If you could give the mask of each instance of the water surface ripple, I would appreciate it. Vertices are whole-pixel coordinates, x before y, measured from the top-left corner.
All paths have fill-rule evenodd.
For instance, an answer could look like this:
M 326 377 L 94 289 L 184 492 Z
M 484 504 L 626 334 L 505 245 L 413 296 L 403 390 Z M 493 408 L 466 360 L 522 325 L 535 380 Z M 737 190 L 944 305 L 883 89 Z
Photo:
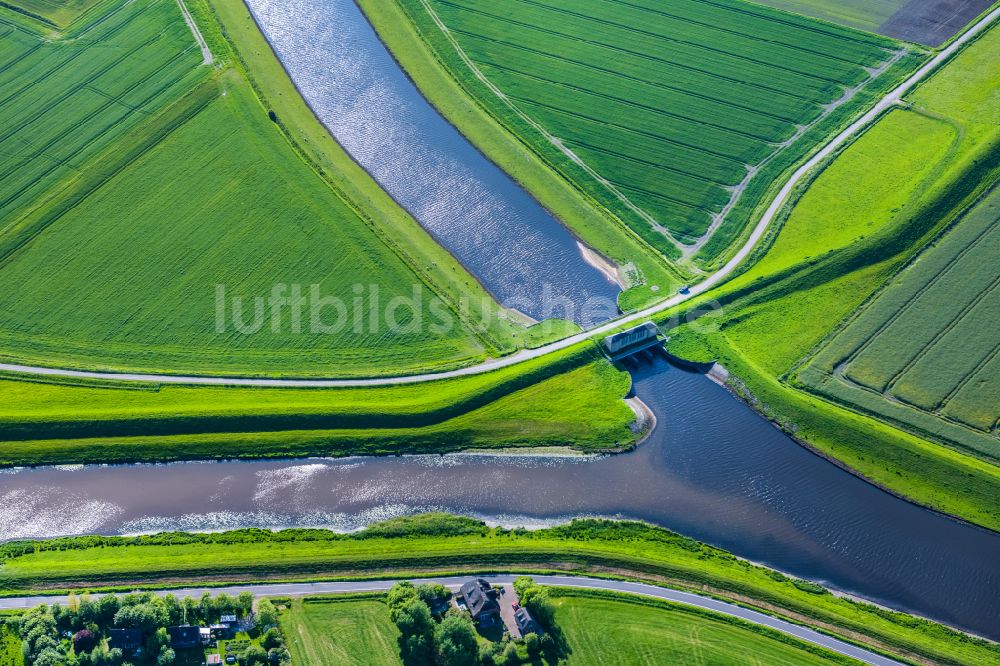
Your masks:
M 739 555 L 893 607 L 924 615 L 1000 639 L 1000 535 L 965 525 L 893 497 L 804 449 L 707 378 L 657 362 L 636 372 L 636 392 L 658 416 L 659 426 L 645 444 L 632 453 L 607 457 L 448 455 L 121 466 L 21 470 L 0 476 L 0 538 L 41 537 L 73 532 L 129 533 L 173 529 L 196 530 L 244 527 L 318 526 L 349 530 L 389 517 L 432 510 L 462 513 L 509 525 L 540 526 L 582 515 L 643 519 L 728 549 Z
M 396 63 L 352 0 L 248 0 L 247 4 L 305 99 L 336 139 L 371 175 L 503 303 L 537 319 L 558 315 L 588 327 L 613 316 L 618 288 L 583 260 L 574 237 L 518 185 L 480 153 L 426 101 Z

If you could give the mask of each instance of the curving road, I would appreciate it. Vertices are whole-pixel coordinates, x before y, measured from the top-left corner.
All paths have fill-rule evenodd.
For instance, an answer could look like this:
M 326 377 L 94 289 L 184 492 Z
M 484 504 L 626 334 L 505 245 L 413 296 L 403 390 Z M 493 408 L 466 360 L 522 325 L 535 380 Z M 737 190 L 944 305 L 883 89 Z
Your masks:
M 811 629 L 729 603 L 687 592 L 636 582 L 607 580 L 565 575 L 530 575 L 539 583 L 546 585 L 612 591 L 647 596 L 675 603 L 693 606 L 770 628 L 859 661 L 877 666 L 902 666 L 899 662 Z M 189 588 L 154 591 L 159 595 L 173 594 L 179 597 L 189 596 L 197 599 L 204 593 L 236 595 L 247 590 L 258 597 L 271 596 L 298 596 L 319 594 L 386 591 L 398 580 L 380 580 L 374 581 L 261 584 L 210 588 Z M 23 609 L 54 601 L 52 596 L 0 598 L 0 610 Z M 414 583 L 440 583 L 455 591 L 471 576 L 412 579 Z M 511 584 L 517 576 L 513 574 L 480 576 L 495 584 Z M 103 596 L 92 593 L 91 598 Z
M 763 236 L 795 188 L 809 172 L 878 118 L 883 112 L 900 103 L 906 94 L 963 46 L 982 32 L 1000 16 L 999 6 L 983 17 L 902 83 L 883 97 L 875 106 L 822 147 L 794 172 L 775 197 L 744 244 L 724 266 L 701 282 L 691 287 L 689 294 L 678 294 L 653 306 L 535 349 L 522 351 L 502 358 L 489 360 L 479 364 L 445 372 L 403 376 L 360 379 L 298 379 L 229 377 L 219 376 L 98 372 L 0 363 L 0 371 L 41 376 L 51 376 L 119 381 L 137 381 L 173 384 L 278 387 L 359 387 L 416 383 L 483 373 L 561 350 L 588 339 L 607 334 L 622 326 L 637 323 L 705 292 L 723 282 L 751 252 Z

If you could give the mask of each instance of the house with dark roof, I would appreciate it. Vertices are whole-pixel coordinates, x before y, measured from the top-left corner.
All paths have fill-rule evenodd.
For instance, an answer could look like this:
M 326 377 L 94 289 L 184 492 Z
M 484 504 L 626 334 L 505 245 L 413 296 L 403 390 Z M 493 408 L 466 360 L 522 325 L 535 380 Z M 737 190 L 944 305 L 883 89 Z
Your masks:
M 500 618 L 500 608 L 497 598 L 498 592 L 485 580 L 480 578 L 466 582 L 461 586 L 459 595 L 474 619 L 481 624 L 490 625 Z
M 522 636 L 533 633 L 539 636 L 542 632 L 540 625 L 536 622 L 527 609 L 520 607 L 514 613 L 514 620 Z
M 179 626 L 167 627 L 167 631 L 169 635 L 171 647 L 175 649 L 188 649 L 202 646 L 201 639 L 200 628 L 196 626 L 186 626 Z
M 137 629 L 110 629 L 108 644 L 109 649 L 119 649 L 125 653 L 131 653 L 140 648 L 143 644 L 143 639 L 141 631 Z

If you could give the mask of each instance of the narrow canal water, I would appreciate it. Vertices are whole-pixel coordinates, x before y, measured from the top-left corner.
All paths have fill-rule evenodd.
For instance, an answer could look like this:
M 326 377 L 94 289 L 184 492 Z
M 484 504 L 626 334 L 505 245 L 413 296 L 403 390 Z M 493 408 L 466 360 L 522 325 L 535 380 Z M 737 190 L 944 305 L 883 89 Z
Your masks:
M 605 457 L 455 455 L 63 468 L 9 471 L 0 484 L 0 538 L 46 537 L 69 532 L 130 533 L 171 529 L 198 530 L 244 527 L 320 526 L 348 530 L 388 517 L 430 510 L 443 510 L 477 516 L 500 524 L 538 526 L 585 515 L 644 519 L 730 550 L 739 555 L 899 609 L 915 612 L 1000 640 L 1000 535 L 964 525 L 896 498 L 847 473 L 798 445 L 710 380 L 659 361 L 635 371 L 635 391 L 658 416 L 659 425 L 647 442 L 632 453 Z
M 587 327 L 614 316 L 618 287 L 582 259 L 575 237 L 500 169 L 485 158 L 427 102 L 395 62 L 353 0 L 247 0 L 255 18 L 304 97 L 338 142 L 406 209 L 495 295 L 497 300 L 538 320 L 552 316 L 571 319 Z

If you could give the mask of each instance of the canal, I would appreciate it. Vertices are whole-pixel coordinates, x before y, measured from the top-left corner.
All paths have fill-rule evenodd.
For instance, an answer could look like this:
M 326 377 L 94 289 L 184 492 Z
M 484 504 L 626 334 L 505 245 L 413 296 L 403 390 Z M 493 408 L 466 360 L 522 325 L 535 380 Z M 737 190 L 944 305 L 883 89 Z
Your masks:
M 647 441 L 634 452 L 614 456 L 586 457 L 465 454 L 362 458 L 226 462 L 26 469 L 7 472 L 0 489 L 0 538 L 49 537 L 69 532 L 132 533 L 166 530 L 214 530 L 253 526 L 267 527 L 310 526 L 352 531 L 378 519 L 432 510 L 460 513 L 507 525 L 543 526 L 576 517 L 597 516 L 642 519 L 722 547 L 744 557 L 900 609 L 927 616 L 995 638 L 1000 638 L 1000 535 L 965 525 L 889 495 L 806 450 L 705 376 L 673 367 L 659 359 L 636 370 L 634 391 L 657 415 L 658 425 Z

